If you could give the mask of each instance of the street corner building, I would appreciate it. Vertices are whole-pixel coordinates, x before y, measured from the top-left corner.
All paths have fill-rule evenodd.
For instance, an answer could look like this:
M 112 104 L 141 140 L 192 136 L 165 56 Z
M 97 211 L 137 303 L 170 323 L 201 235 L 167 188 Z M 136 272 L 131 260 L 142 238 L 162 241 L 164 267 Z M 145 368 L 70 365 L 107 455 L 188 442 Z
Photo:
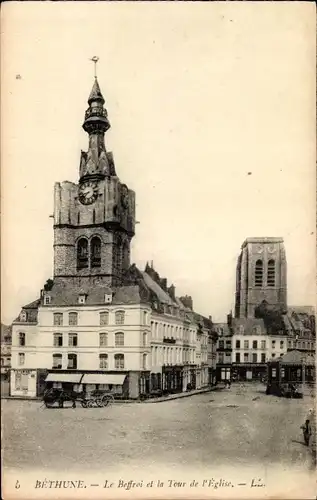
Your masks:
M 55 183 L 54 196 L 54 277 L 47 281 L 37 300 L 24 306 L 12 326 L 12 358 L 10 382 L 10 396 L 38 397 L 48 388 L 62 388 L 80 392 L 100 389 L 109 391 L 119 398 L 136 399 L 153 395 L 203 388 L 215 382 L 216 368 L 216 340 L 211 317 L 206 318 L 194 312 L 192 298 L 188 296 L 177 298 L 174 285 L 167 286 L 167 280 L 159 275 L 151 263 L 142 271 L 130 262 L 130 245 L 135 233 L 135 193 L 117 177 L 113 155 L 105 147 L 105 133 L 110 126 L 103 96 L 96 77 L 89 98 L 83 126 L 89 137 L 88 152 L 81 151 L 78 184 L 67 181 Z
M 227 317 L 227 322 L 214 324 L 214 329 L 218 333 L 217 352 L 217 380 L 224 380 L 234 379 L 246 381 L 258 380 L 267 376 L 268 368 L 274 360 L 281 360 L 288 352 L 296 350 L 299 354 L 314 360 L 315 352 L 315 338 L 316 332 L 314 307 L 308 306 L 287 306 L 287 268 L 285 248 L 283 238 L 273 237 L 248 238 L 243 242 L 237 264 L 236 279 L 235 310 L 234 318 L 231 312 Z M 314 378 L 309 375 L 309 380 Z

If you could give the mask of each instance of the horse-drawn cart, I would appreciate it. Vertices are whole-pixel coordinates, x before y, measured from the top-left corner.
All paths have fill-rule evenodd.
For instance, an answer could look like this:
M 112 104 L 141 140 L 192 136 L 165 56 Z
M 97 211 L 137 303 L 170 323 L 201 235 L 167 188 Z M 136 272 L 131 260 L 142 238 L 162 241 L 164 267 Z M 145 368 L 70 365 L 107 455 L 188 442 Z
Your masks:
M 106 407 L 112 403 L 113 403 L 114 399 L 112 395 L 106 392 L 96 390 L 89 394 L 82 392 L 68 391 L 61 389 L 56 389 L 52 388 L 45 391 L 43 397 L 43 401 L 44 405 L 48 408 L 52 408 L 56 404 L 59 408 L 63 408 L 66 402 L 71 402 L 73 408 L 76 408 L 76 402 L 80 403 L 83 408 Z

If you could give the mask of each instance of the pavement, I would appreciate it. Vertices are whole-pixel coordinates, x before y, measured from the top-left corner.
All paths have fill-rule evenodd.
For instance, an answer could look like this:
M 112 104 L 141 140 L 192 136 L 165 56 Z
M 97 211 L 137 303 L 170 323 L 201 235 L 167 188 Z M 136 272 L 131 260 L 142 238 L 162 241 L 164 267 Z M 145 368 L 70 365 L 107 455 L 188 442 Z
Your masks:
M 213 471 L 215 467 L 231 464 L 248 467 L 251 463 L 263 467 L 292 466 L 307 470 L 312 467 L 311 458 L 308 448 L 304 446 L 300 428 L 308 409 L 315 404 L 311 396 L 298 401 L 265 395 L 263 386 L 253 386 L 236 385 L 227 390 L 207 392 L 164 402 L 158 405 L 152 404 L 114 405 L 105 408 L 47 409 L 38 401 L 18 401 L 6 400 L 2 401 L 3 428 L 4 468 L 21 471 L 43 470 L 74 471 L 84 468 L 87 473 L 101 466 L 109 472 L 117 469 L 123 462 L 126 466 L 146 469 L 153 465 L 168 468 L 185 467 L 206 468 Z

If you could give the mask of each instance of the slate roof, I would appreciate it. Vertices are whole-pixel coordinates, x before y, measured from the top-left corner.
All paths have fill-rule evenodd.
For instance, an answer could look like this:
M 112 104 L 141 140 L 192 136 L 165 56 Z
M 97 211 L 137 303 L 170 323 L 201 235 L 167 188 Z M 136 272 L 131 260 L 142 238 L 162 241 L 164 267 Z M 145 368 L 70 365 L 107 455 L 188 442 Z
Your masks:
M 91 91 L 88 100 L 89 105 L 92 101 L 100 99 L 103 103 L 105 102 L 102 94 L 100 88 L 100 87 L 96 77 Z
M 153 291 L 160 301 L 161 303 L 171 305 L 179 305 L 175 302 L 174 302 L 167 292 L 162 289 L 160 285 L 151 278 L 146 272 L 141 272 L 142 275 L 146 285 L 149 289 Z
M 303 353 L 297 350 L 293 350 L 288 352 L 279 358 L 278 359 L 282 364 L 293 365 L 301 365 L 303 362 L 308 365 L 314 365 L 315 363 L 315 357 L 308 353 Z
M 59 284 L 57 284 L 47 293 L 51 298 L 50 306 L 80 306 L 78 299 L 79 295 L 86 295 L 85 305 L 105 305 L 105 295 L 112 293 L 112 305 L 121 304 L 136 304 L 142 302 L 140 295 L 138 285 L 123 286 L 121 287 L 115 288 L 111 291 L 107 286 L 98 286 L 91 288 L 86 287 L 66 286 Z
M 244 334 L 247 335 L 254 335 L 253 328 L 257 326 L 261 326 L 261 334 L 267 335 L 267 332 L 264 321 L 262 318 L 233 318 L 232 323 L 232 329 L 233 327 L 235 333 L 239 333 L 239 328 L 241 325 L 244 326 Z

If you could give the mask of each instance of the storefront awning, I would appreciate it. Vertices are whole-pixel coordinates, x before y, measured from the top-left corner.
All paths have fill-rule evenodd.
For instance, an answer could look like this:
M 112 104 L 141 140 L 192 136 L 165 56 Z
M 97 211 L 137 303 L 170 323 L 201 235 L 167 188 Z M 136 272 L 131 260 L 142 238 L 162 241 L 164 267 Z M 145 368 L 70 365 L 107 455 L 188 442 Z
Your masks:
M 123 385 L 124 381 L 126 377 L 126 374 L 96 374 L 90 373 L 92 374 L 85 374 L 82 379 L 81 383 L 86 384 L 102 384 Z
M 62 373 L 51 373 L 49 374 L 48 374 L 45 380 L 45 382 L 65 382 L 79 384 L 83 375 L 82 374 Z

